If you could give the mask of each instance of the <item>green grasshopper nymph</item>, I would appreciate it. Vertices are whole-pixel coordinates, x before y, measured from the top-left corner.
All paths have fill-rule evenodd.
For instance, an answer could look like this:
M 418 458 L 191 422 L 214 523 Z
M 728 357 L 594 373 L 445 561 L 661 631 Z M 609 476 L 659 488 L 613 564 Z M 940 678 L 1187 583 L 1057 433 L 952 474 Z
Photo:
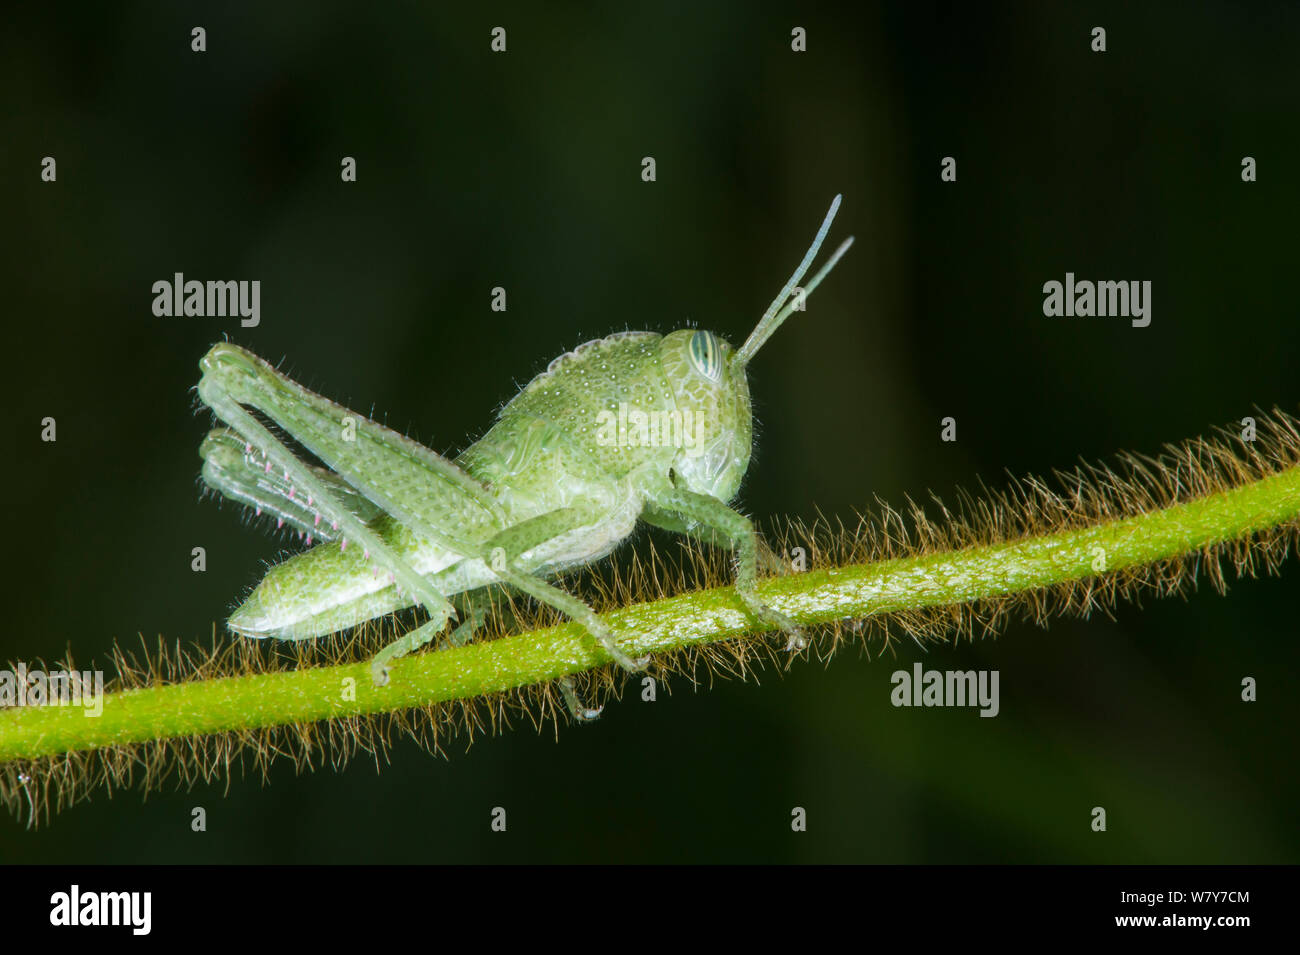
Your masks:
M 389 683 L 388 663 L 430 642 L 458 614 L 449 597 L 472 602 L 493 587 L 510 587 L 556 609 L 583 626 L 616 662 L 632 672 L 646 666 L 619 648 L 606 625 L 584 601 L 547 581 L 560 572 L 607 556 L 642 521 L 682 533 L 729 543 L 736 555 L 736 591 L 755 619 L 788 635 L 790 650 L 805 646 L 799 626 L 756 596 L 758 536 L 750 520 L 731 506 L 751 457 L 752 415 L 745 369 L 759 349 L 827 275 L 854 240 L 847 238 L 803 290 L 796 287 L 816 257 L 841 201 L 837 194 L 807 254 L 743 345 L 736 350 L 707 330 L 683 329 L 665 335 L 631 330 L 586 343 L 556 359 L 501 410 L 491 430 L 453 461 L 364 416 L 303 388 L 251 352 L 230 343 L 217 344 L 202 358 L 198 396 L 229 427 L 212 430 L 202 444 L 203 480 L 219 493 L 297 529 L 311 547 L 273 567 L 227 622 L 232 631 L 246 636 L 297 640 L 327 635 L 417 604 L 429 612 L 428 622 L 380 650 L 371 664 L 376 685 Z M 325 464 L 324 469 L 299 459 L 249 408 L 275 423 Z M 448 637 L 454 645 L 466 641 L 482 617 L 473 609 Z M 580 709 L 570 683 L 560 684 L 570 709 L 580 720 L 597 714 Z

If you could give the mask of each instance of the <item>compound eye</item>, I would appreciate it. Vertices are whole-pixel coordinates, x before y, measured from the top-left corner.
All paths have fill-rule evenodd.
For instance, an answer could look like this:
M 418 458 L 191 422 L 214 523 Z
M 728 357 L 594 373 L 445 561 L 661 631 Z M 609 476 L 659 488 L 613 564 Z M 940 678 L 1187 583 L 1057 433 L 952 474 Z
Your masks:
M 697 372 L 714 383 L 720 379 L 722 368 L 722 357 L 721 346 L 716 336 L 707 331 L 696 331 L 690 340 L 688 350 L 690 362 Z

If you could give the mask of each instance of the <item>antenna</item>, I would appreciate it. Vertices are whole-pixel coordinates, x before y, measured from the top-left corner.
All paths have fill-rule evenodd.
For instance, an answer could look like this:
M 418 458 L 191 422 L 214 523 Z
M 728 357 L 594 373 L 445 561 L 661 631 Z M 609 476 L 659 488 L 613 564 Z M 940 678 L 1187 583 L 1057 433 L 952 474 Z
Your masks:
M 853 237 L 846 239 L 798 296 L 787 303 L 793 290 L 811 265 L 816 256 L 840 205 L 842 196 L 837 193 L 811 246 L 793 274 L 765 312 L 750 335 L 733 357 L 733 362 L 743 365 L 747 364 L 767 340 L 796 308 L 801 298 L 805 300 L 830 271 L 853 243 Z

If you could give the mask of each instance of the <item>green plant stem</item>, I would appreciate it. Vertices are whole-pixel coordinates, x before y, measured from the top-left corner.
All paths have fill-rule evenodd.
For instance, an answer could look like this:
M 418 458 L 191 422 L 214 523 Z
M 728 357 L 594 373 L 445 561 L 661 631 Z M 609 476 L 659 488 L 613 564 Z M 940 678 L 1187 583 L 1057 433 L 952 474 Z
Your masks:
M 420 653 L 394 663 L 388 687 L 373 687 L 368 662 L 133 689 L 105 696 L 102 716 L 88 719 L 82 707 L 18 707 L 0 711 L 0 762 L 114 745 L 402 710 L 441 701 L 462 700 L 551 680 L 610 663 L 609 655 L 576 624 L 567 624 L 452 649 Z M 1107 572 L 1139 567 L 1266 530 L 1300 517 L 1300 468 L 1291 468 L 1233 489 L 1130 517 L 1038 537 L 866 564 L 831 567 L 762 581 L 758 590 L 765 601 L 803 625 L 969 602 L 1098 576 L 1099 559 Z M 720 587 L 612 610 L 604 617 L 622 648 L 634 655 L 660 653 L 756 633 L 758 627 L 730 587 Z

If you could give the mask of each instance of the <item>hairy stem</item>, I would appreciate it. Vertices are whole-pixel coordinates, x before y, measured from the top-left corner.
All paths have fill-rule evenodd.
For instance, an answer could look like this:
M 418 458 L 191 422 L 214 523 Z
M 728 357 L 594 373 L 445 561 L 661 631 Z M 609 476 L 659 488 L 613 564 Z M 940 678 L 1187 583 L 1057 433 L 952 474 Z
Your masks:
M 409 709 L 443 701 L 463 700 L 540 683 L 610 664 L 610 656 L 576 624 L 567 624 L 454 648 L 418 654 L 393 663 L 388 686 L 374 688 L 367 662 L 128 689 L 105 697 L 102 715 L 90 719 L 81 707 L 18 707 L 0 711 L 0 762 L 156 740 L 246 730 Z M 1061 585 L 1176 558 L 1294 521 L 1300 514 L 1300 467 L 1291 467 L 1234 488 L 1124 518 L 1096 521 L 1088 526 L 1011 541 L 869 563 L 828 567 L 760 581 L 759 593 L 766 602 L 804 626 L 959 604 Z M 635 657 L 752 635 L 759 629 L 731 587 L 718 587 L 608 611 L 604 617 L 621 647 Z

